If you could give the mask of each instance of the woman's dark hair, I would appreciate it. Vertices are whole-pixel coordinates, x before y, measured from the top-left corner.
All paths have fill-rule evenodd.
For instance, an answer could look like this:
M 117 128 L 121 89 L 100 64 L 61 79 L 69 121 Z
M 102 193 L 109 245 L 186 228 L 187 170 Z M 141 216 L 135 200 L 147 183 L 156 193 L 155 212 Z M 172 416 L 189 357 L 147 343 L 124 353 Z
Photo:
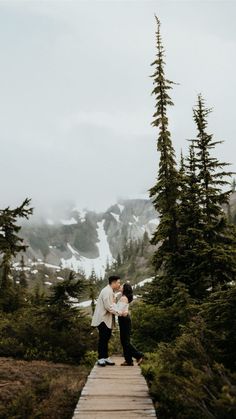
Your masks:
M 122 294 L 126 296 L 128 300 L 129 303 L 133 301 L 133 293 L 132 286 L 128 283 L 124 283 L 123 287 L 123 291 Z

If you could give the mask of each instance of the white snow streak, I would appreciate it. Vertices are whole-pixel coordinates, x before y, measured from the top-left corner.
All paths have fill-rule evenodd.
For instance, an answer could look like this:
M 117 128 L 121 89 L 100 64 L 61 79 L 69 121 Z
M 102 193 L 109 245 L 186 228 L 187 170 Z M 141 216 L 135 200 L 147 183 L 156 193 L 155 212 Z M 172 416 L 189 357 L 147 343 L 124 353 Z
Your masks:
M 55 265 L 46 263 L 39 263 L 42 264 L 47 267 L 50 268 L 56 269 L 60 269 L 60 266 Z
M 147 283 L 149 283 L 153 281 L 154 277 L 149 277 L 151 278 L 147 278 L 134 285 L 134 288 L 138 287 L 137 286 L 141 287 Z
M 77 222 L 74 218 L 73 216 L 70 220 L 61 220 L 61 223 L 64 225 L 70 225 L 77 224 Z
M 76 304 L 77 307 L 80 307 L 85 308 L 90 306 L 92 301 L 93 300 L 89 300 Z
M 115 218 L 117 222 L 120 222 L 120 215 L 116 214 L 112 212 L 111 211 L 111 215 Z
M 106 233 L 104 227 L 105 220 L 101 220 L 103 221 L 97 223 L 98 225 L 97 232 L 99 241 L 97 243 L 99 254 L 98 258 L 91 259 L 81 256 L 79 252 L 74 249 L 69 243 L 67 245 L 72 254 L 71 258 L 66 260 L 61 258 L 62 266 L 65 268 L 71 268 L 78 272 L 79 271 L 83 271 L 87 278 L 91 275 L 93 269 L 98 277 L 104 277 L 105 273 L 105 270 L 107 263 L 111 264 L 114 260 L 113 256 L 112 256 L 108 242 Z
M 73 255 L 78 255 L 80 258 L 80 255 L 78 251 L 74 249 L 73 248 L 68 242 L 67 245 L 67 246 Z

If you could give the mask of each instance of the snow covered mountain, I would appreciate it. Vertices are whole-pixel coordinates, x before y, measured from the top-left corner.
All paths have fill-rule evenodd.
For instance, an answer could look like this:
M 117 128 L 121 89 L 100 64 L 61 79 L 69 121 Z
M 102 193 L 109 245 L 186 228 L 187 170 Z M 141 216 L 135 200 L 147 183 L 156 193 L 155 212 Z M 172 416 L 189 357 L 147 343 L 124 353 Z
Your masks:
M 45 220 L 39 224 L 29 222 L 22 227 L 22 235 L 29 246 L 26 253 L 27 263 L 44 263 L 58 267 L 73 269 L 78 272 L 83 271 L 88 278 L 93 268 L 97 276 L 103 277 L 107 265 L 115 261 L 119 253 L 121 253 L 124 245 L 127 241 L 141 239 L 146 231 L 150 237 L 155 230 L 159 221 L 151 201 L 148 199 L 131 199 L 120 201 L 109 208 L 103 213 L 97 213 L 90 211 L 81 211 L 76 208 L 72 208 L 63 219 L 55 219 Z

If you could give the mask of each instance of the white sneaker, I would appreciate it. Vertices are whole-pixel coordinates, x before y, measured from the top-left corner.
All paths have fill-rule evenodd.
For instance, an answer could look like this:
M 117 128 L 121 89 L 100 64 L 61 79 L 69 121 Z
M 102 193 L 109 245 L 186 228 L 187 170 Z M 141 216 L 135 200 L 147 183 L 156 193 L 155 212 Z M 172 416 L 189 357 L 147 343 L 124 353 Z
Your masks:
M 100 359 L 97 361 L 97 365 L 103 367 L 107 366 L 106 365 L 106 363 L 105 359 Z

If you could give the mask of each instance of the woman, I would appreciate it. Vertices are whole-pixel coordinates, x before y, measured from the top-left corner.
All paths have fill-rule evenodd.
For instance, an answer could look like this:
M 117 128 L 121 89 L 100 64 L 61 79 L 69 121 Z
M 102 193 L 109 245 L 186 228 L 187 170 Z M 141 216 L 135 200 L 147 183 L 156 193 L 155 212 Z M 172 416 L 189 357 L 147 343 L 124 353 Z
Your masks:
M 116 308 L 119 315 L 118 319 L 120 331 L 120 338 L 123 349 L 123 352 L 125 360 L 120 366 L 133 366 L 133 358 L 137 359 L 137 364 L 140 365 L 143 359 L 143 354 L 136 349 L 130 342 L 131 328 L 131 319 L 129 314 L 125 315 L 123 314 L 128 312 L 129 307 L 129 303 L 131 303 L 133 299 L 133 291 L 131 286 L 129 283 L 125 283 L 122 288 L 122 295 L 119 301 L 116 305 Z

